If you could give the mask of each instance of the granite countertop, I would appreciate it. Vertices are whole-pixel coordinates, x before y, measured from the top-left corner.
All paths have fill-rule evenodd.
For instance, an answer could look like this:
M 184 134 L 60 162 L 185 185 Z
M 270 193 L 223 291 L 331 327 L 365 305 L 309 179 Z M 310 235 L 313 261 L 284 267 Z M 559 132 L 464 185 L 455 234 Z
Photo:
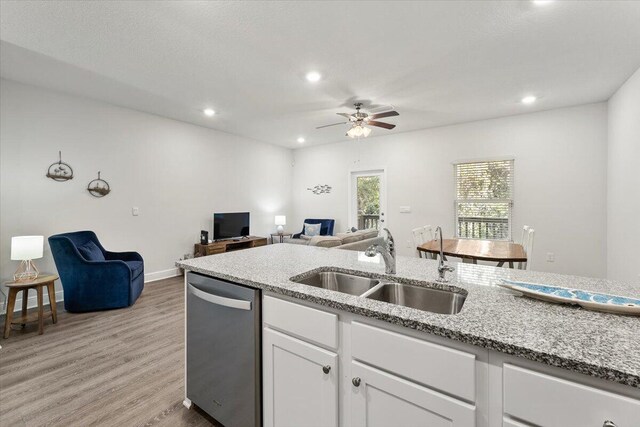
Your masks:
M 395 305 L 292 282 L 289 278 L 311 270 L 329 267 L 334 270 L 357 271 L 394 280 L 433 282 L 437 275 L 437 261 L 405 257 L 397 257 L 397 275 L 388 277 L 384 273 L 384 265 L 380 257 L 368 258 L 361 252 L 286 244 L 277 244 L 252 249 L 180 261 L 177 266 L 193 271 L 337 309 L 346 311 L 474 345 L 498 351 L 634 387 L 640 388 L 640 317 L 625 316 L 591 311 L 572 306 L 554 304 L 517 296 L 494 284 L 502 278 L 577 288 L 640 298 L 640 285 L 574 276 L 517 270 L 469 264 L 455 263 L 456 271 L 448 274 L 450 285 L 466 290 L 468 294 L 462 310 L 457 315 L 443 315 Z

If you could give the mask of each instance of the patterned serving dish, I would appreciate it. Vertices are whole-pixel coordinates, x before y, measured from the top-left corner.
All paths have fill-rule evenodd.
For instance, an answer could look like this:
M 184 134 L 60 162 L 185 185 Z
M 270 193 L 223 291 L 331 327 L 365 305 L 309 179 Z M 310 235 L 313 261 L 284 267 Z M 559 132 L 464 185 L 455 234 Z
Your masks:
M 551 302 L 578 305 L 587 309 L 598 311 L 621 314 L 640 316 L 640 299 L 626 297 L 602 293 L 555 286 L 507 280 L 503 280 L 498 285 L 520 293 L 529 297 Z

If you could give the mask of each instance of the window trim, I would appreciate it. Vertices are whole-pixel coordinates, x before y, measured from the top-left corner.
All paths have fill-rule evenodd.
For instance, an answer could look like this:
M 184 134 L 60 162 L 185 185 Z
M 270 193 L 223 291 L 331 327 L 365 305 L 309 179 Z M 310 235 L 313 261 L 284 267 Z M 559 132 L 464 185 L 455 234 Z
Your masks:
M 453 203 L 454 213 L 454 232 L 455 238 L 463 240 L 483 240 L 502 241 L 513 242 L 513 237 L 512 233 L 513 227 L 513 217 L 515 194 L 515 156 L 506 156 L 504 157 L 495 157 L 459 160 L 452 162 L 453 168 L 453 177 L 454 199 Z M 511 199 L 479 199 L 477 198 L 463 199 L 457 199 L 457 166 L 463 164 L 482 163 L 503 162 L 508 161 L 512 163 L 511 170 Z M 478 239 L 470 237 L 460 237 L 458 231 L 458 204 L 461 203 L 507 203 L 509 207 L 507 222 L 507 236 L 503 239 L 492 239 L 486 238 L 482 239 Z

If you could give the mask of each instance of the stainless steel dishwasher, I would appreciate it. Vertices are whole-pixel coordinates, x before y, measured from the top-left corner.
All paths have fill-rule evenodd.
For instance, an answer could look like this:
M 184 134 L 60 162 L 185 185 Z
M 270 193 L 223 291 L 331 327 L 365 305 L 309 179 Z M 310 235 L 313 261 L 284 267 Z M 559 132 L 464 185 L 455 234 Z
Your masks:
M 226 427 L 256 427 L 261 425 L 261 303 L 259 290 L 189 272 L 187 278 L 187 319 L 186 346 L 187 398 Z

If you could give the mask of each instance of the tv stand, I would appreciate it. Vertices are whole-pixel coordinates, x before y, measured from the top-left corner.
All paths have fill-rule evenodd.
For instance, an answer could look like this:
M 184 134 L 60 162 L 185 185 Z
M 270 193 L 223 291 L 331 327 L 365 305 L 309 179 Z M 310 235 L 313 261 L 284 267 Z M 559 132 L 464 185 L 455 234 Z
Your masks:
M 213 255 L 238 250 L 247 249 L 267 245 L 267 238 L 256 236 L 246 236 L 242 238 L 223 240 L 204 245 L 198 243 L 194 245 L 194 257 Z

